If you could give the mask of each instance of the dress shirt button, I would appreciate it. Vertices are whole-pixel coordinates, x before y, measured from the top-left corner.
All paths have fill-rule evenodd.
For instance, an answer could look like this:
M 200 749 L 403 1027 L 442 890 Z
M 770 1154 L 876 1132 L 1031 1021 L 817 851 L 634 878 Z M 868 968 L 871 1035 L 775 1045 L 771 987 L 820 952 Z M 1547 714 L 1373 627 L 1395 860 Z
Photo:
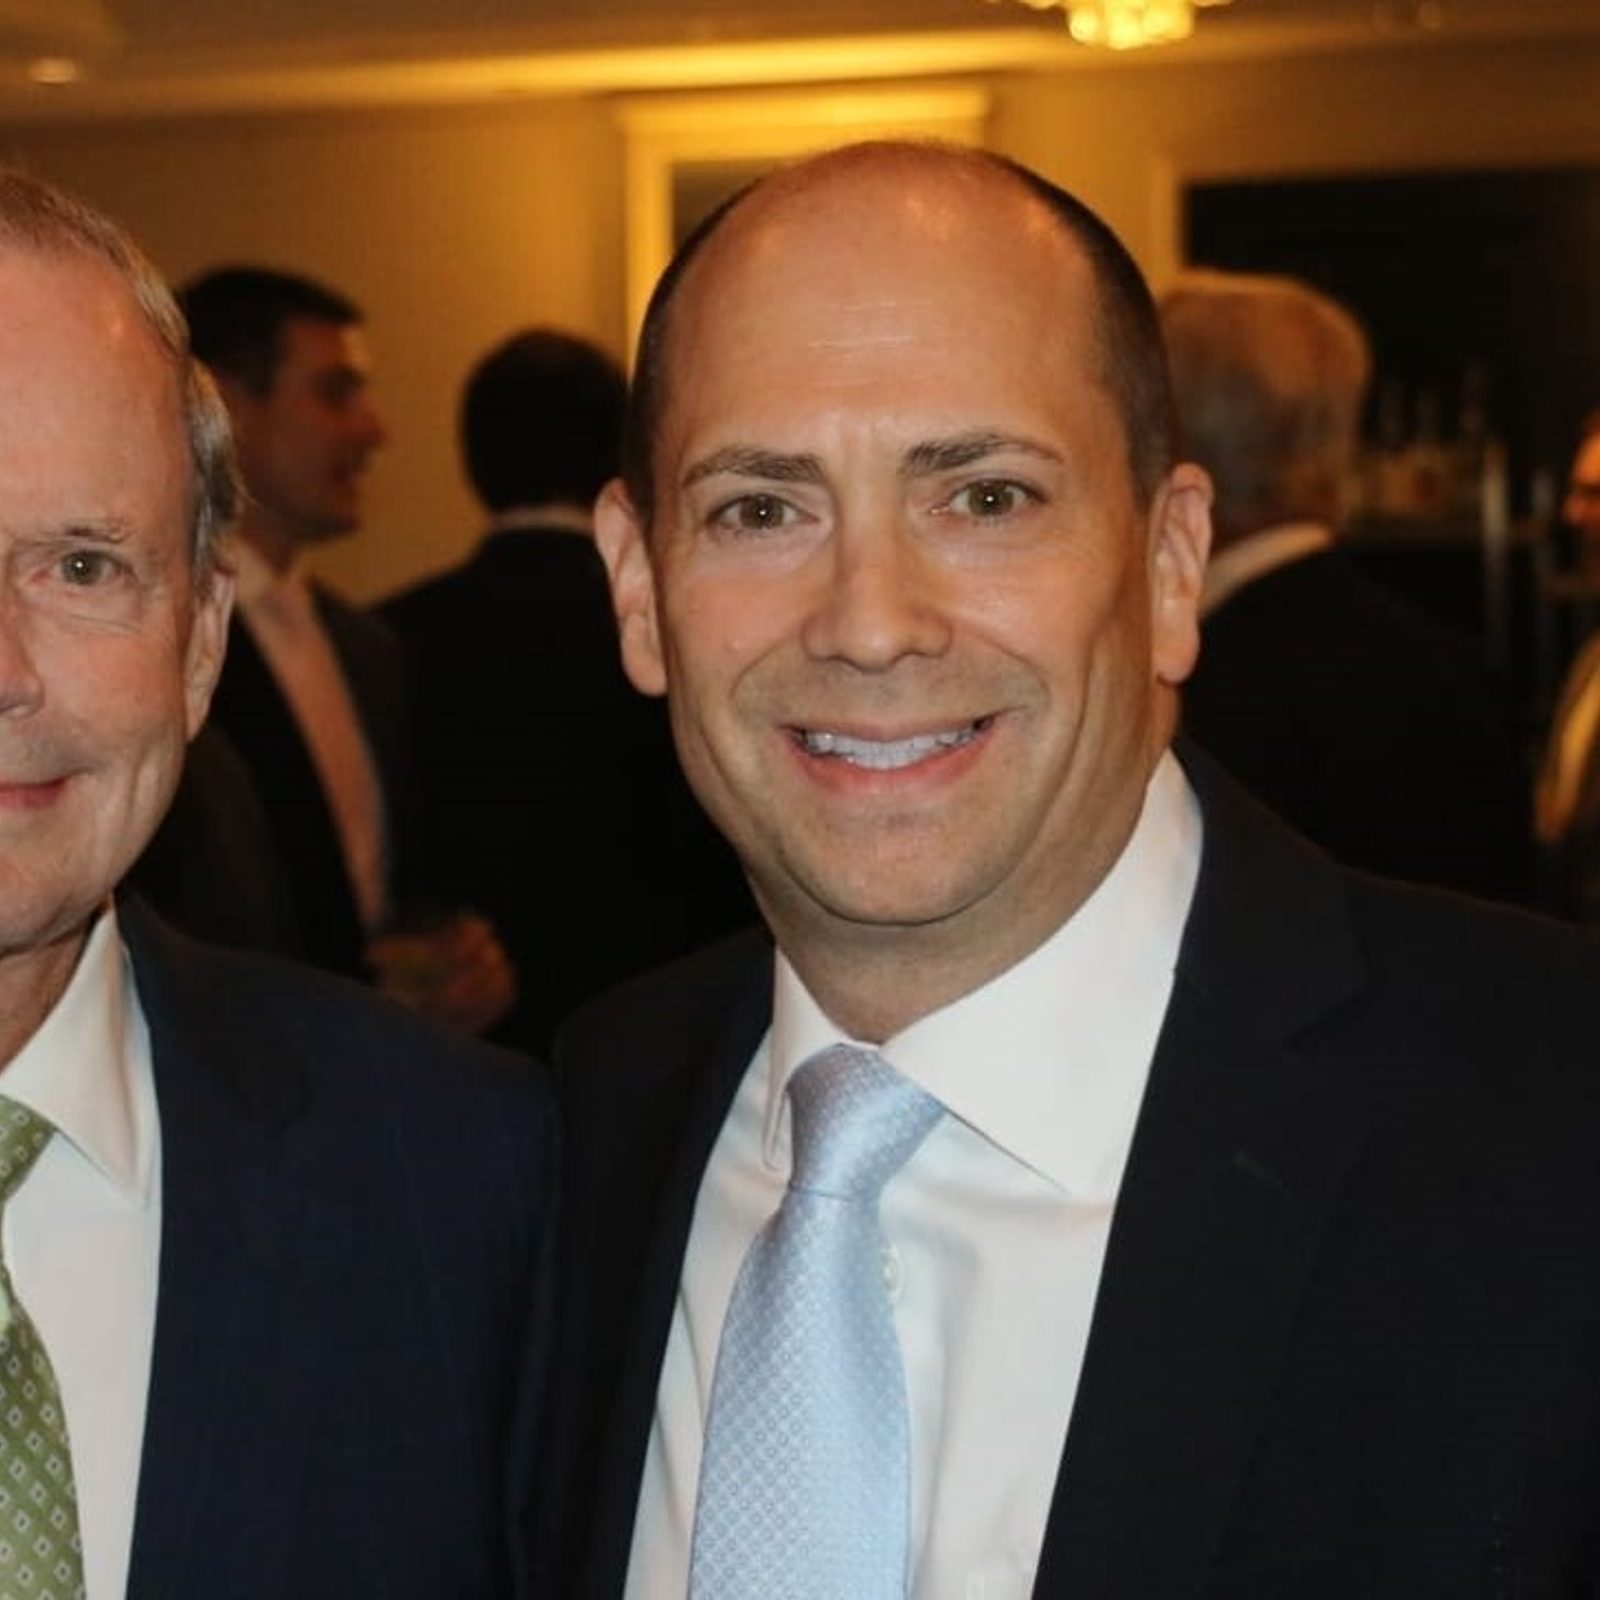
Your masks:
M 897 1303 L 901 1295 L 904 1281 L 904 1271 L 898 1250 L 892 1244 L 885 1246 L 882 1252 L 882 1267 L 884 1286 L 891 1305 Z

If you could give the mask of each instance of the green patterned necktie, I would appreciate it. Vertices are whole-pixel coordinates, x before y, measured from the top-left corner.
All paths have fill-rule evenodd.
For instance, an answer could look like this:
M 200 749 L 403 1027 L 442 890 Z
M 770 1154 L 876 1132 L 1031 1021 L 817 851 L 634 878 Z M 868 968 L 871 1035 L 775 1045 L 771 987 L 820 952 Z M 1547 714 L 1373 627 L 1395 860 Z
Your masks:
M 0 1260 L 0 1594 L 7 1600 L 81 1600 L 85 1593 L 77 1509 L 65 1417 L 56 1380 L 41 1338 L 13 1290 L 9 1268 Z M 23 1106 L 0 1095 L 0 1208 L 8 1203 L 55 1132 L 51 1125 Z

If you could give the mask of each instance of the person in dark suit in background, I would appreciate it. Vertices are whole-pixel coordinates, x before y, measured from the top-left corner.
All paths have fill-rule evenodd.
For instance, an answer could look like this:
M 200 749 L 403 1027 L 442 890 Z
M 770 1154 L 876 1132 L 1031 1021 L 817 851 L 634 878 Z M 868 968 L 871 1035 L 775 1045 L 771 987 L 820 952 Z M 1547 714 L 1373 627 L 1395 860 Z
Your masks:
M 302 276 L 256 267 L 226 267 L 207 274 L 181 291 L 197 354 L 215 375 L 233 424 L 247 496 L 231 556 L 238 568 L 239 615 L 214 703 L 213 718 L 247 765 L 266 809 L 297 928 L 297 954 L 332 971 L 374 979 L 385 992 L 475 1032 L 501 1019 L 514 999 L 514 983 L 501 943 L 483 917 L 419 902 L 411 883 L 413 767 L 401 650 L 387 626 L 304 573 L 305 552 L 360 526 L 366 466 L 386 436 L 370 395 L 370 360 L 359 310 L 343 296 Z
M 1356 461 L 1361 411 L 1372 367 L 1366 335 L 1345 308 L 1308 285 L 1288 279 L 1200 271 L 1185 276 L 1161 300 L 1184 448 L 1213 478 L 1215 547 L 1203 603 L 1204 650 L 1184 693 L 1184 727 L 1258 797 L 1348 866 L 1523 903 L 1534 897 L 1530 788 L 1508 701 L 1470 641 L 1422 614 L 1361 572 L 1337 546 L 1343 503 Z
M 1269 816 L 1196 751 L 1170 748 L 1179 685 L 1195 660 L 1209 490 L 1203 471 L 1174 457 L 1160 324 L 1139 272 L 1107 227 L 1071 196 L 1001 157 L 940 147 L 861 145 L 759 181 L 692 235 L 657 288 L 642 333 L 624 474 L 596 511 L 631 675 L 669 700 L 687 773 L 744 862 L 769 929 L 666 968 L 585 1009 L 557 1041 L 565 1118 L 562 1288 L 547 1563 L 554 1593 L 593 1598 L 1025 1595 L 1073 1600 L 1593 1593 L 1599 1524 L 1600 1081 L 1592 1045 L 1600 950 L 1568 929 L 1346 871 Z
M 439 1029 L 325 974 L 194 944 L 112 889 L 156 827 L 222 661 L 233 582 L 214 545 L 238 498 L 224 408 L 189 352 L 181 315 L 154 271 L 111 223 L 31 178 L 0 172 L 0 988 L 0 1192 L 4 1208 L 0 1377 L 0 1594 L 96 1600 L 207 1597 L 515 1595 L 523 1589 L 554 1179 L 554 1118 L 548 1090 L 523 1061 Z
M 460 445 L 470 481 L 490 516 L 489 530 L 469 561 L 389 599 L 381 613 L 403 641 L 413 692 L 416 750 L 429 804 L 418 873 L 446 903 L 467 903 L 484 911 L 505 940 L 518 974 L 519 1006 L 500 1034 L 518 1044 L 543 1047 L 555 1025 L 580 1002 L 608 985 L 754 917 L 733 857 L 694 804 L 674 759 L 662 707 L 634 691 L 623 673 L 604 569 L 592 540 L 592 502 L 617 465 L 626 384 L 615 362 L 594 344 L 556 330 L 534 329 L 511 336 L 482 359 L 465 385 L 460 414 Z

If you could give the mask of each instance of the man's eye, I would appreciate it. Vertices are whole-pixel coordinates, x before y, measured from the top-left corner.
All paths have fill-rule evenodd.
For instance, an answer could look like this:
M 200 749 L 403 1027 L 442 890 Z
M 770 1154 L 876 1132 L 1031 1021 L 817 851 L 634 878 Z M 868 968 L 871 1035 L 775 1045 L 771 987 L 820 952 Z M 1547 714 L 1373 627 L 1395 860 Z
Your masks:
M 717 524 L 737 531 L 766 532 L 788 526 L 795 518 L 795 509 L 776 495 L 758 493 L 738 497 L 718 508 L 711 519 Z
M 1033 497 L 1023 486 L 1008 480 L 983 480 L 963 487 L 951 499 L 948 506 L 959 514 L 981 520 L 1000 518 L 1013 514 Z
M 116 564 L 112 557 L 103 552 L 94 550 L 80 550 L 70 552 L 61 558 L 59 570 L 64 581 L 73 587 L 92 587 L 105 581 L 115 574 Z

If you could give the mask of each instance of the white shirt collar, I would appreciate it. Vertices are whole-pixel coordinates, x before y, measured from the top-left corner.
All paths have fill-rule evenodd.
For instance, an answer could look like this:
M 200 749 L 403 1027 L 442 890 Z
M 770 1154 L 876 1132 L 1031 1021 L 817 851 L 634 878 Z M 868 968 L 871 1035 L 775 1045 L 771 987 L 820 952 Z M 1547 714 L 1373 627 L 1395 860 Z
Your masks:
M 1137 824 L 1121 855 L 1089 899 L 1039 948 L 984 986 L 917 1022 L 878 1048 L 883 1057 L 979 1133 L 1062 1189 L 1085 1200 L 1114 1198 L 1169 992 L 1198 872 L 1202 831 L 1198 804 L 1170 751 L 1155 767 Z M 763 1150 L 769 1164 L 779 1167 L 788 1077 L 805 1059 L 845 1037 L 819 1007 L 780 950 L 776 958 Z
M 1205 575 L 1201 604 L 1202 616 L 1209 615 L 1242 588 L 1278 568 L 1327 548 L 1334 542 L 1331 530 L 1321 523 L 1296 522 L 1268 528 L 1223 548 L 1211 557 Z
M 489 533 L 535 529 L 593 535 L 593 518 L 591 508 L 574 502 L 560 501 L 517 506 L 504 509 L 490 517 Z
M 36 1032 L 0 1074 L 0 1091 L 44 1117 L 111 1185 L 140 1207 L 150 1200 L 156 1144 L 153 1127 L 146 1125 L 135 1077 L 135 1053 L 139 1038 L 132 980 L 113 909 L 108 905 L 98 916 L 66 990 Z

